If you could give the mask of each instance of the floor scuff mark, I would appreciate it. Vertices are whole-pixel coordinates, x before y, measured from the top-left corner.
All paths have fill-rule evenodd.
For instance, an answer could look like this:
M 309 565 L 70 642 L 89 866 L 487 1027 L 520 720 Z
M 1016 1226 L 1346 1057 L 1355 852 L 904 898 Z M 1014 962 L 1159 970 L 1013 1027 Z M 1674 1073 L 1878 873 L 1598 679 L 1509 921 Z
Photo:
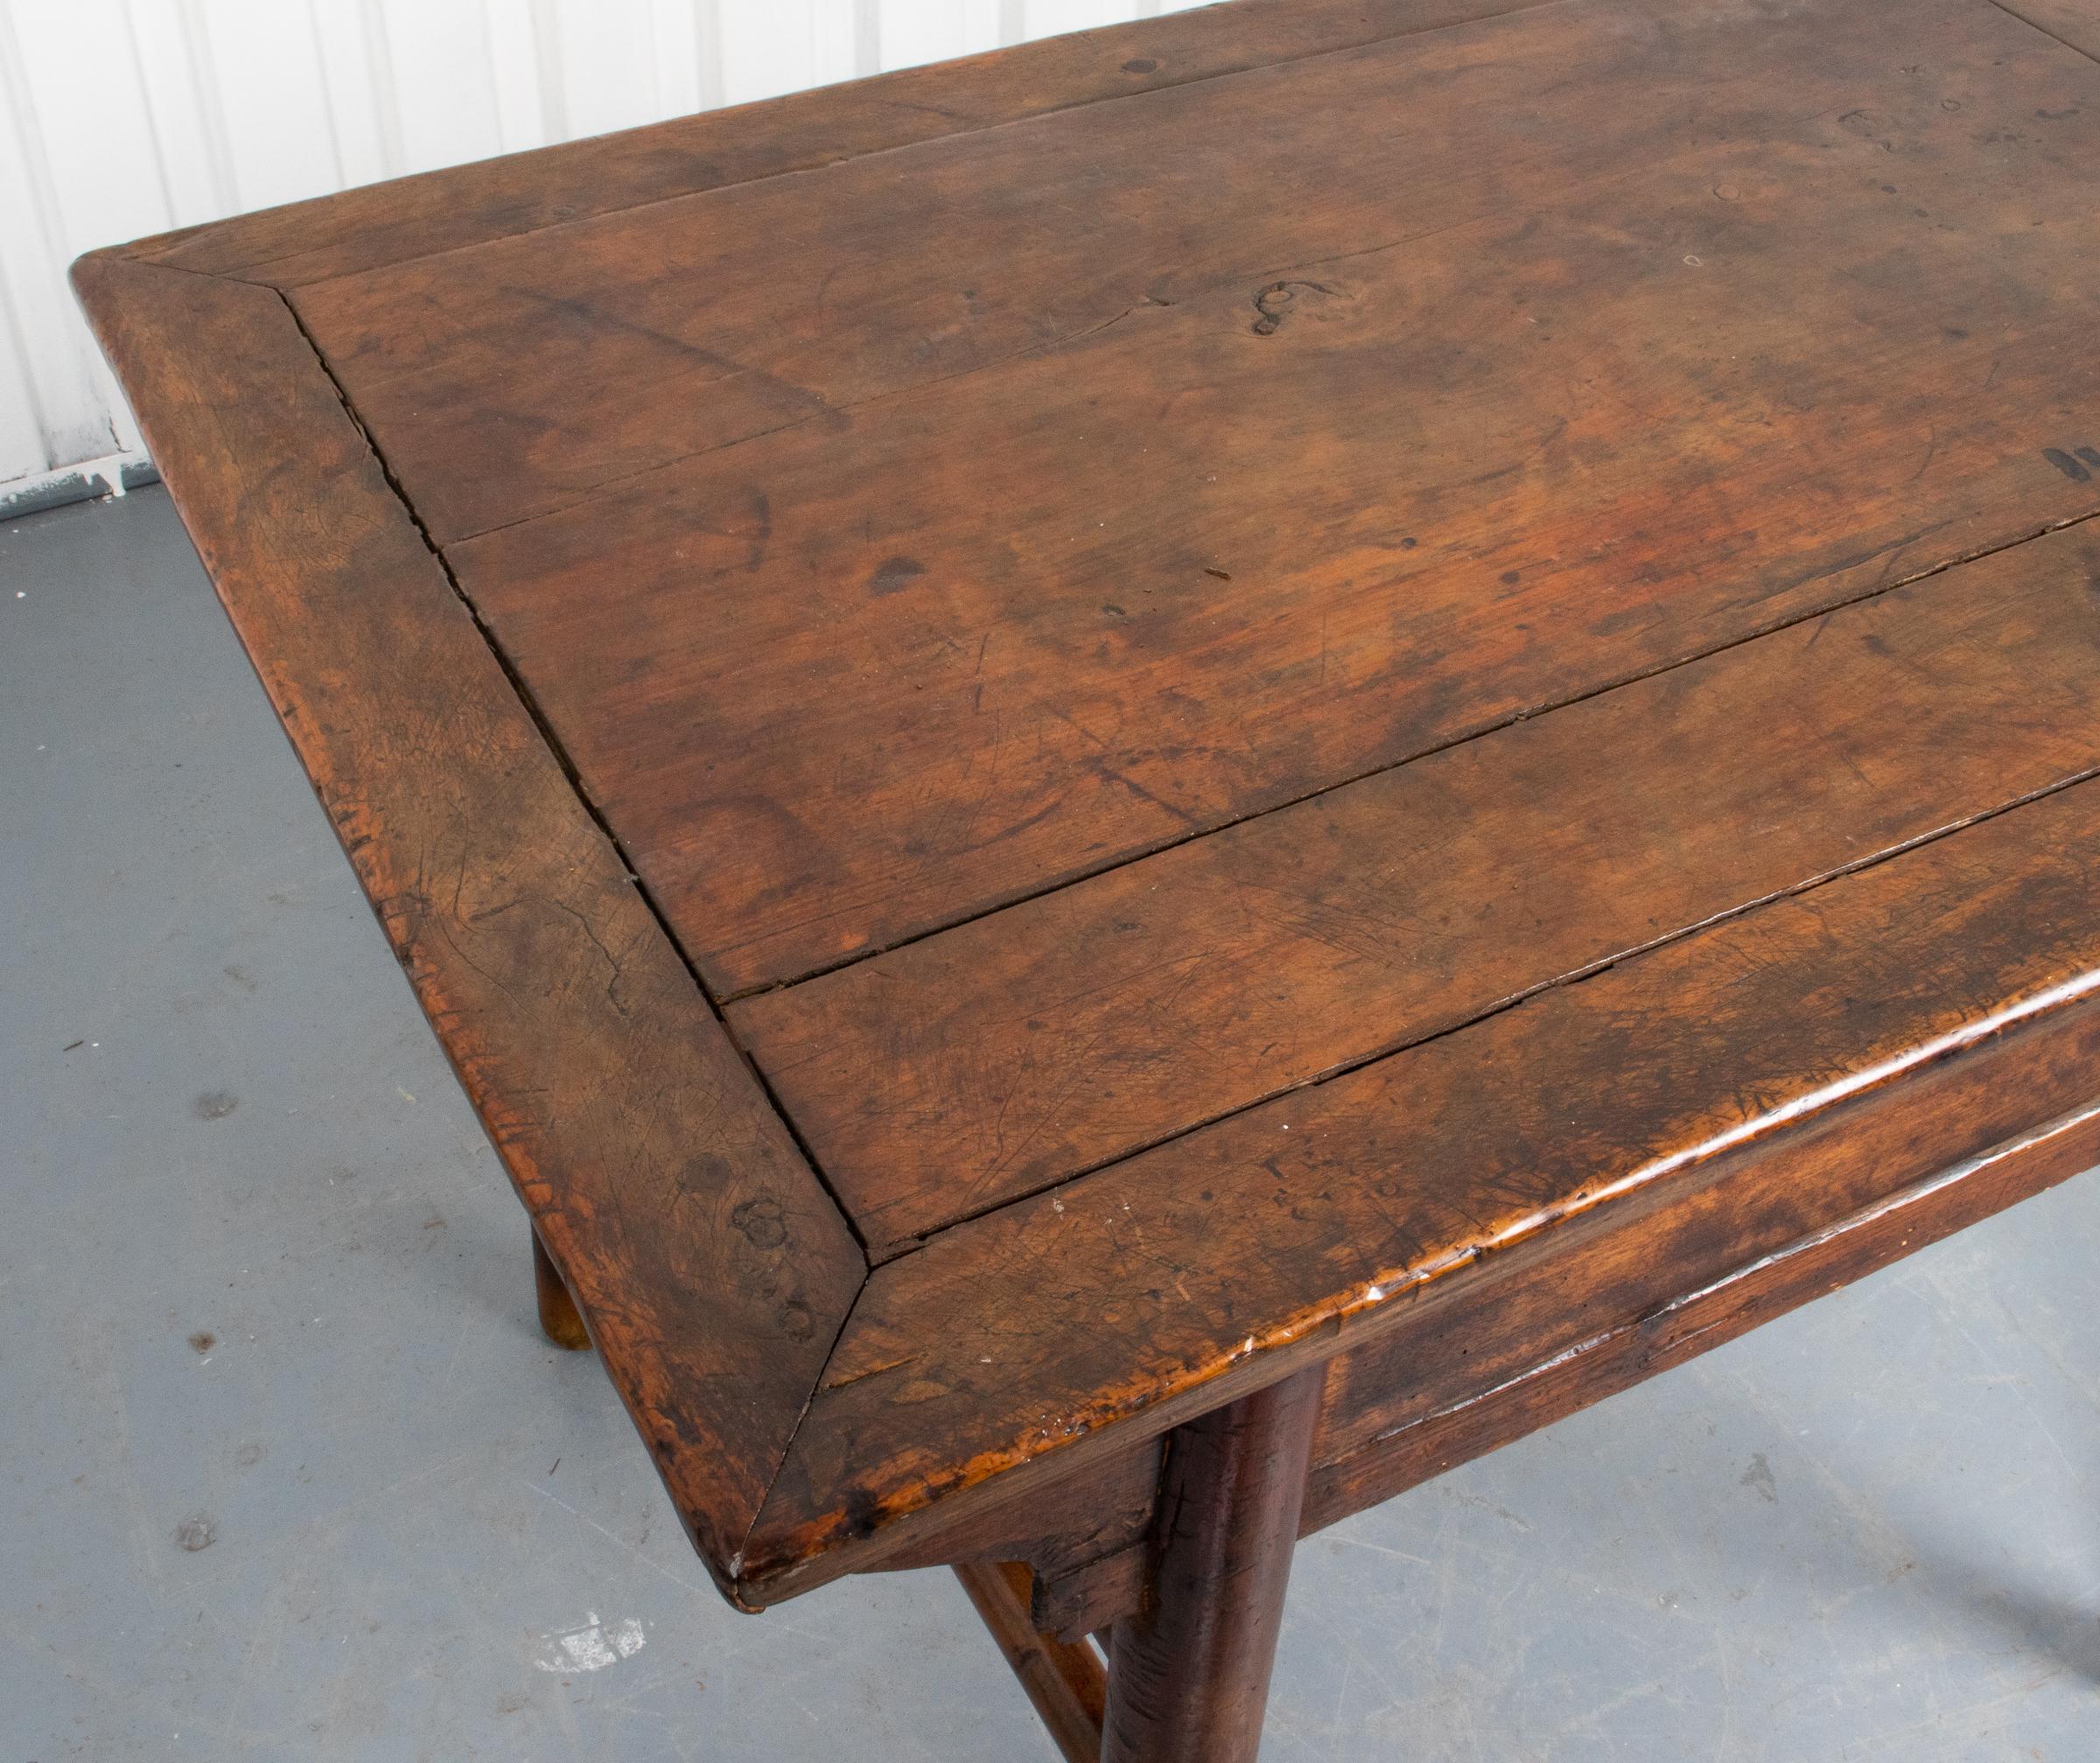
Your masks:
M 542 1637 L 534 1665 L 542 1671 L 564 1675 L 601 1670 L 640 1652 L 647 1642 L 642 1622 L 634 1617 L 604 1624 L 596 1612 L 591 1612 L 584 1625 Z

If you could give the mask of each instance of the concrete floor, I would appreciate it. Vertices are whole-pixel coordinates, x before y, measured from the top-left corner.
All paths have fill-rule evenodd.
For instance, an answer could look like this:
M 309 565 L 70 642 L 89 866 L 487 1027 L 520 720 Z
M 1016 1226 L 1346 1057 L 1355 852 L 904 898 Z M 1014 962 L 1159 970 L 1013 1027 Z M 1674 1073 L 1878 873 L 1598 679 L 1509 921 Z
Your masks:
M 552 1351 L 533 1326 L 525 1226 L 159 491 L 152 489 L 0 528 L 0 1763 L 256 1759 L 952 1760 L 1054 1757 L 949 1575 L 861 1578 L 751 1620 L 723 1606 L 690 1553 L 643 1452 L 593 1361 Z M 1315 1539 L 1298 1552 L 1265 1757 L 1438 1760 L 2086 1760 L 2100 1753 L 2100 1339 L 2092 1319 L 2100 1185 L 2091 1175 L 1863 1284 Z

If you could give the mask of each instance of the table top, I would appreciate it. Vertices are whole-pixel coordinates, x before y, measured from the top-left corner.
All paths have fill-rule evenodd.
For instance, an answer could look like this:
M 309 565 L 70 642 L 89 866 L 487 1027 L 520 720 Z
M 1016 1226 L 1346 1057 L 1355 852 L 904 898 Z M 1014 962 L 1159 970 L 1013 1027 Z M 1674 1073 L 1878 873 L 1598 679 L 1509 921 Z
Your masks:
M 219 591 L 391 938 L 718 1582 L 749 1604 L 818 1583 L 943 1503 L 1028 1486 L 1368 1333 L 1433 1281 L 2085 997 L 2099 976 L 2100 528 L 2100 11 L 2082 1 L 1620 0 L 1245 0 L 366 190 L 92 255 L 74 277 Z

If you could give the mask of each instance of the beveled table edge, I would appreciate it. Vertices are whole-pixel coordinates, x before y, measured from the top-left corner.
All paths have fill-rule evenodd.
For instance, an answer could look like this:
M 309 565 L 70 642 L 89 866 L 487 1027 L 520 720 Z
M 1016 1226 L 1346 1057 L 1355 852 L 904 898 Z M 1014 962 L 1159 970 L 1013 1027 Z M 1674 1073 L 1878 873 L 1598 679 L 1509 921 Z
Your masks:
M 183 518 L 426 1013 L 578 1305 L 698 1551 L 727 1598 L 748 1610 L 869 1566 L 933 1533 L 1368 1339 L 1382 1310 L 1338 1304 L 1227 1366 L 1204 1368 L 1071 1441 L 1012 1463 L 963 1466 L 883 1520 L 819 1533 L 780 1476 L 869 1276 L 865 1256 L 558 759 L 277 290 L 142 262 L 113 250 L 80 260 L 74 285 L 129 392 Z M 423 654 L 424 673 L 382 687 L 371 670 L 341 665 L 340 638 L 360 605 Z M 449 857 L 403 847 L 401 827 L 450 798 L 438 828 L 465 843 Z M 627 1132 L 642 1082 L 657 1108 L 683 1109 L 664 1144 Z M 519 948 L 490 926 L 536 894 L 553 902 Z M 576 1114 L 546 1108 L 579 1066 L 621 1079 L 579 1099 Z M 632 1277 L 638 1243 L 673 1254 L 648 1280 Z M 475 906 L 472 870 L 496 871 L 496 906 Z M 551 973 L 555 982 L 522 1007 L 522 981 Z M 1795 1112 L 1761 1123 L 1754 1137 L 1803 1123 Z M 1443 1272 L 1461 1277 L 1480 1257 L 1456 1254 Z M 611 1167 L 600 1157 L 608 1143 L 637 1152 Z
M 480 241 L 468 236 L 396 252 L 337 197 L 93 252 L 74 267 L 74 286 L 128 391 L 182 516 L 245 643 L 265 619 L 228 577 L 298 602 L 301 563 L 333 577 L 346 556 L 298 549 L 318 532 L 379 547 L 457 657 L 504 736 L 500 773 L 531 772 L 531 815 L 510 829 L 513 883 L 536 855 L 558 854 L 564 872 L 544 891 L 556 906 L 531 934 L 528 967 L 570 976 L 542 1020 L 592 1041 L 624 1067 L 645 1038 L 688 1076 L 680 1099 L 698 1098 L 703 1130 L 663 1158 L 646 1217 L 627 1217 L 635 1196 L 615 1194 L 573 1120 L 549 1121 L 536 1102 L 557 1040 L 508 1030 L 487 1000 L 515 991 L 483 970 L 482 920 L 450 911 L 425 883 L 425 854 L 396 850 L 360 781 L 329 761 L 343 729 L 329 717 L 357 682 L 319 663 L 300 675 L 267 651 L 249 651 L 427 1015 L 580 1306 L 698 1550 L 726 1595 L 744 1608 L 872 1564 L 939 1514 L 959 1520 L 1070 1466 L 1062 1452 L 973 1483 L 884 1527 L 879 1548 L 859 1538 L 792 1560 L 778 1550 L 779 1474 L 868 1276 L 861 1246 L 748 1067 L 449 579 L 277 288 Z M 667 1314 L 620 1284 L 610 1250 L 647 1231 L 686 1234 L 696 1200 L 708 1215 L 702 1249 L 727 1277 L 696 1299 L 731 1298 L 706 1316 Z M 1338 1326 L 1308 1346 L 1295 1337 L 1099 1433 L 1118 1448 L 1364 1338 Z M 640 187 L 662 171 L 651 144 L 738 110 L 543 150 L 532 163 L 585 167 L 610 151 Z M 893 137 L 875 130 L 834 158 L 924 139 L 881 94 L 908 77 L 899 73 L 804 96 L 889 112 Z M 1007 59 L 1100 48 L 1196 16 L 1182 14 L 1000 52 Z M 1493 0 L 1423 1 L 1418 31 L 1529 9 Z M 438 194 L 470 187 L 500 160 L 372 188 Z M 724 1344 L 747 1351 L 741 1396 L 695 1359 Z M 560 224 L 570 214 L 536 211 L 472 222 L 488 238 Z M 251 397 L 203 399 L 186 368 L 203 355 Z M 305 418 L 332 402 L 336 428 L 319 462 L 304 455 Z M 244 455 L 234 435 L 252 406 L 279 444 Z M 718 1154 L 696 1185 L 687 1153 L 695 1140 L 731 1146 L 746 1163 Z M 216 241 L 232 253 L 222 269 L 182 267 L 209 261 Z M 1010 119 L 948 119 L 949 133 Z M 574 911 L 578 887 L 607 919 Z M 610 1008 L 592 1017 L 584 995 L 595 990 Z M 242 239 L 276 241 L 242 258 Z M 299 499 L 339 505 L 326 519 Z M 794 1377 L 774 1376 L 779 1358 L 793 1361 Z M 646 995 L 646 1038 L 634 1018 Z M 1185 82 L 1167 76 L 1135 92 Z
M 498 240 L 1088 105 L 1124 99 L 1565 3 L 1562 0 L 1213 0 L 1172 13 L 1072 31 L 408 176 L 145 237 L 118 248 L 123 254 L 202 273 L 289 289 Z
M 733 1602 L 739 1550 L 867 1269 L 857 1241 L 564 771 L 276 290 L 131 260 L 120 250 L 93 253 L 74 266 L 74 286 L 129 395 L 185 525 L 422 1006 L 578 1306 L 704 1562 Z

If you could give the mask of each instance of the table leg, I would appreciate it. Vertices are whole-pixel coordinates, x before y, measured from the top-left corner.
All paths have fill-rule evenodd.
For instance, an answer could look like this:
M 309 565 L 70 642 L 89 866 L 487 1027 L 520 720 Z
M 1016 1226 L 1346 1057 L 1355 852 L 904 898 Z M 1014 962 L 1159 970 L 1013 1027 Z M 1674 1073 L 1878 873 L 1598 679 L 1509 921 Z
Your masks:
M 1169 1438 L 1161 1500 L 1158 1553 L 1146 1606 L 1113 1628 L 1102 1763 L 1251 1763 L 1256 1755 L 1325 1369 L 1316 1365 L 1176 1430 Z
M 1099 1763 L 1104 1692 L 1102 1668 L 1090 1644 L 1064 1642 L 1035 1630 L 1030 1614 L 1031 1571 L 1022 1564 L 965 1563 L 954 1569 L 1057 1746 L 1070 1763 Z
M 547 1254 L 535 1229 L 531 1235 L 539 1321 L 545 1335 L 557 1346 L 571 1350 L 584 1350 L 592 1345 L 581 1318 L 560 1274 Z

